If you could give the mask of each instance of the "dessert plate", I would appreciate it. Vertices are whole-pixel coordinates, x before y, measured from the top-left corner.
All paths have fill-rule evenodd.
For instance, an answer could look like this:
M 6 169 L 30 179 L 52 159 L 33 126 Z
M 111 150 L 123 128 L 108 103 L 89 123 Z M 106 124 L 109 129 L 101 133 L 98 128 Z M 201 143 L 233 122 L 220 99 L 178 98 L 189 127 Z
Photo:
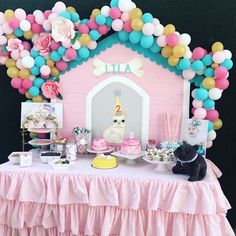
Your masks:
M 31 140 L 28 142 L 30 145 L 39 146 L 45 146 L 49 145 L 53 143 L 52 140 L 48 139 L 34 139 L 36 140 Z
M 101 151 L 97 151 L 89 149 L 86 149 L 87 152 L 97 154 L 109 153 L 113 151 L 112 149 L 109 149 Z
M 29 132 L 38 133 L 49 133 L 54 131 L 54 129 L 48 129 L 44 128 L 46 129 L 42 128 L 29 128 L 28 130 Z
M 118 151 L 114 152 L 113 151 L 112 155 L 123 158 L 128 159 L 126 160 L 126 164 L 127 164 L 131 165 L 136 164 L 136 159 L 143 157 L 145 154 L 145 152 L 143 151 L 139 152 L 141 153 L 137 155 L 134 155 L 130 156 L 132 155 L 127 155 L 123 154 Z

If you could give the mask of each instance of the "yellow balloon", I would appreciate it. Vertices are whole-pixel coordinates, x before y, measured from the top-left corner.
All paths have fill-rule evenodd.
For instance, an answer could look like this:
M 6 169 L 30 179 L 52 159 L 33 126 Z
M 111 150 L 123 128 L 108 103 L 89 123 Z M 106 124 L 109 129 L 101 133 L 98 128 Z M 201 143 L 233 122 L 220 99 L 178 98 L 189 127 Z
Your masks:
M 30 77 L 30 71 L 28 69 L 24 68 L 22 68 L 21 70 L 20 68 L 19 77 L 22 79 L 26 79 Z
M 173 55 L 171 55 L 168 60 L 169 65 L 172 66 L 176 66 L 179 62 L 179 58 Z
M 37 137 L 37 133 L 30 132 L 30 138 L 32 138 Z
M 214 52 L 223 51 L 224 49 L 224 45 L 220 42 L 215 42 L 212 46 L 212 52 Z
M 186 51 L 186 47 L 183 45 L 180 44 L 176 45 L 173 49 L 173 53 L 176 57 L 180 58 L 178 57 L 183 57 L 185 55 Z
M 95 9 L 92 11 L 91 18 L 96 18 L 97 15 L 101 14 L 101 11 L 99 9 Z
M 173 48 L 169 46 L 165 46 L 164 48 L 163 46 L 161 53 L 163 57 L 168 58 L 173 54 Z
M 216 63 L 212 63 L 211 67 L 214 69 L 218 67 L 219 65 Z
M 173 24 L 169 24 L 165 26 L 164 31 L 164 35 L 169 35 L 175 32 L 175 26 Z
M 15 78 L 19 76 L 19 70 L 15 67 L 9 67 L 7 70 L 7 75 L 11 78 Z
M 17 37 L 13 34 L 8 34 L 6 35 L 7 39 L 15 39 Z
M 75 8 L 71 6 L 67 7 L 66 11 L 67 9 L 67 12 L 71 13 L 76 12 Z
M 43 97 L 40 95 L 33 97 L 32 100 L 34 102 L 43 102 Z
M 129 14 L 129 18 L 132 20 L 136 19 L 137 18 L 141 18 L 143 14 L 141 9 L 137 8 L 134 8 L 134 10 L 133 8 Z
M 87 34 L 81 34 L 83 35 L 79 38 L 79 42 L 80 42 L 82 46 L 86 46 L 90 44 L 91 43 L 91 39 L 89 35 Z
M 141 19 L 137 18 L 135 19 L 133 19 L 131 23 L 131 25 L 132 29 L 136 31 L 140 31 L 143 27 L 143 21 Z
M 28 90 L 25 94 L 25 97 L 28 99 L 32 99 L 33 98 L 30 94 Z
M 219 130 L 221 127 L 222 129 L 223 123 L 221 119 L 217 119 L 217 120 L 213 122 L 214 128 L 215 130 Z
M 59 71 L 56 67 L 52 67 L 51 70 L 51 76 L 54 76 L 55 77 L 59 75 Z
M 6 66 L 7 68 L 12 67 L 16 67 L 16 61 L 12 59 L 7 59 L 6 62 Z
M 203 81 L 202 83 L 204 87 L 204 88 L 209 89 L 216 87 L 215 86 L 215 80 L 211 77 L 206 77 Z
M 6 10 L 4 14 L 5 15 L 5 19 L 7 20 L 11 20 L 10 19 L 14 18 L 14 11 L 10 9 L 9 9 L 7 10 Z
M 25 39 L 29 39 L 28 40 L 32 39 L 33 35 L 32 31 L 27 31 L 23 33 L 25 34 L 24 35 Z
M 53 63 L 55 62 L 50 59 L 47 59 L 46 63 L 49 67 L 53 67 L 55 63 Z

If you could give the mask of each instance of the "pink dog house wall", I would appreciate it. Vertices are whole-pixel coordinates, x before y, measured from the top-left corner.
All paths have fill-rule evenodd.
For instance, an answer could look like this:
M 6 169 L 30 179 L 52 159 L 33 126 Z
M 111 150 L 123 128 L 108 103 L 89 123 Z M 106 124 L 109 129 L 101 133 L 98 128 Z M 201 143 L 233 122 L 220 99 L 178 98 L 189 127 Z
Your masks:
M 190 83 L 183 80 L 179 72 L 176 68 L 170 67 L 165 59 L 154 52 L 142 48 L 127 42 L 122 42 L 118 39 L 117 34 L 114 34 L 99 42 L 97 48 L 89 59 L 84 62 L 74 62 L 66 72 L 60 76 L 61 90 L 64 115 L 63 135 L 71 136 L 73 127 L 79 126 L 92 129 L 92 136 L 102 136 L 103 131 L 112 124 L 112 117 L 108 114 L 114 110 L 115 102 L 115 94 L 118 90 L 120 94 L 121 105 L 123 109 L 128 109 L 128 113 L 126 121 L 126 135 L 132 132 L 141 139 L 143 147 L 147 143 L 148 139 L 155 139 L 157 143 L 165 139 L 164 115 L 167 113 L 171 114 L 180 115 L 184 118 L 189 118 L 189 99 Z

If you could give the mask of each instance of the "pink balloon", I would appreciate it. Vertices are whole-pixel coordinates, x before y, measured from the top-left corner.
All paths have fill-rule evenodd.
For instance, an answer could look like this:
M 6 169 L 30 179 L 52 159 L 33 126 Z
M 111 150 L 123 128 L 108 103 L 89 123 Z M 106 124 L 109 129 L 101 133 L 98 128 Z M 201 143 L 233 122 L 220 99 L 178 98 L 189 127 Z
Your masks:
M 68 67 L 68 66 L 67 62 L 66 62 L 62 60 L 61 60 L 57 62 L 56 61 L 56 66 L 58 70 L 63 71 L 65 71 Z
M 195 97 L 195 93 L 197 89 L 198 88 L 196 88 L 192 90 L 191 95 L 194 99 Z
M 131 32 L 132 31 L 131 22 L 130 20 L 129 20 L 125 22 L 123 28 L 125 32 Z
M 113 19 L 118 19 L 121 15 L 121 11 L 118 9 L 120 8 L 112 7 L 109 12 L 110 17 Z
M 213 142 L 209 140 L 208 139 L 206 146 L 206 148 L 211 148 L 213 144 Z
M 191 68 L 189 69 L 183 70 L 182 74 L 184 79 L 189 80 L 193 79 L 196 74 L 196 72 L 192 69 Z
M 167 39 L 165 35 L 160 35 L 157 39 L 157 44 L 158 46 L 163 47 L 167 45 Z
M 33 84 L 31 80 L 29 79 L 24 79 L 22 82 L 22 87 L 27 90 L 31 87 L 32 87 Z
M 109 30 L 108 26 L 104 25 L 102 25 L 98 27 L 98 30 L 101 35 L 103 35 L 107 34 L 107 33 Z
M 43 29 L 42 25 L 41 25 L 37 23 L 33 23 L 31 27 L 32 32 L 35 33 L 39 33 L 43 31 Z
M 171 34 L 167 36 L 167 40 L 166 40 L 168 45 L 172 47 L 176 46 L 177 45 L 179 41 L 179 37 L 174 33 L 172 34 Z
M 192 103 L 193 107 L 198 108 L 202 108 L 203 106 L 203 102 L 198 100 L 194 99 Z
M 151 23 L 148 23 L 144 24 L 144 25 L 142 30 L 144 35 L 148 35 L 149 36 L 153 34 L 154 34 L 155 30 L 154 25 Z
M 191 110 L 191 113 L 194 114 L 194 113 L 196 109 L 196 108 L 193 107 Z
M 90 29 L 93 30 L 98 28 L 98 24 L 97 24 L 95 19 L 94 18 L 90 18 L 92 19 L 89 19 L 87 24 Z
M 24 95 L 25 94 L 27 90 L 22 87 L 18 89 L 18 92 Z
M 56 40 L 52 40 L 51 43 L 51 48 L 53 51 L 57 51 L 58 49 L 61 45 L 61 43 L 59 42 L 54 41 Z
M 51 72 L 51 70 L 49 66 L 45 65 L 43 65 L 40 69 L 40 73 L 43 75 L 48 76 Z
M 223 79 L 227 78 L 228 74 L 228 73 L 227 69 L 223 66 L 219 66 L 215 69 L 214 74 L 217 80 L 218 79 Z
M 205 109 L 203 108 L 196 108 L 196 110 L 194 112 L 194 117 L 197 119 L 204 119 L 206 117 L 207 113 Z
M 88 46 L 89 49 L 92 50 L 96 49 L 97 45 L 97 42 L 95 41 L 91 41 L 91 42 Z
M 11 81 L 11 86 L 16 89 L 18 89 L 22 87 L 22 79 L 18 78 L 13 78 Z
M 46 75 L 40 74 L 40 77 L 44 79 L 48 79 L 50 76 L 51 75 Z
M 115 19 L 112 23 L 112 27 L 114 31 L 121 31 L 123 27 L 123 21 L 120 19 Z
M 44 18 L 47 19 L 48 19 L 49 15 L 53 12 L 50 10 L 46 10 L 44 13 Z
M 9 22 L 9 24 L 10 28 L 15 29 L 17 29 L 19 27 L 20 23 L 20 21 L 18 19 L 14 18 L 15 19 L 11 19 Z
M 121 16 L 121 20 L 124 22 L 128 21 L 129 19 L 129 13 L 127 12 L 123 12 Z
M 89 32 L 89 28 L 86 24 L 82 24 L 78 26 L 78 31 L 82 34 L 88 34 Z
M 36 23 L 41 24 L 42 24 L 45 19 L 44 16 L 44 14 L 37 14 L 36 13 L 35 18 Z
M 1 35 L 0 38 L 0 45 L 3 45 L 7 43 L 7 38 L 5 36 Z
M 22 63 L 22 59 L 18 59 L 16 62 L 16 64 L 17 68 L 22 69 L 23 67 Z
M 205 49 L 201 48 L 202 47 L 198 47 L 194 49 L 192 53 L 192 59 L 195 60 L 200 60 L 205 54 L 206 53 Z
M 26 16 L 26 20 L 30 22 L 32 26 L 33 23 L 35 23 L 35 16 L 32 14 L 30 14 Z
M 2 26 L 2 30 L 5 34 L 9 34 L 13 33 L 13 29 L 11 28 L 10 27 L 8 23 L 9 22 L 4 23 Z
M 4 24 L 2 23 L 6 22 L 5 16 L 3 12 L 0 12 L 0 24 Z
M 218 79 L 216 80 L 215 81 L 215 87 L 220 89 L 223 90 L 227 89 L 229 86 L 229 81 L 226 79 Z
M 43 27 L 45 31 L 50 31 L 51 29 L 51 24 L 49 20 L 45 20 L 43 23 Z
M 73 60 L 77 57 L 77 53 L 75 49 L 71 48 L 67 49 L 65 54 L 66 56 L 69 60 Z
M 30 55 L 30 51 L 29 53 L 28 49 L 25 49 L 21 51 L 20 54 L 21 59 L 22 58 L 26 56 L 29 56 Z
M 208 110 L 207 112 L 206 119 L 212 121 L 212 122 L 216 121 L 219 117 L 219 115 L 218 111 L 213 109 L 214 110 Z
M 71 41 L 72 40 L 69 39 L 65 40 L 63 43 L 62 41 L 62 46 L 64 46 L 66 48 L 70 48 L 71 46 Z
M 21 43 L 23 44 L 25 50 L 29 51 L 31 48 L 31 46 L 29 42 L 25 41 Z
M 12 59 L 17 60 L 20 58 L 20 54 L 19 51 L 18 51 L 14 50 L 16 51 L 12 51 L 10 55 L 11 55 Z

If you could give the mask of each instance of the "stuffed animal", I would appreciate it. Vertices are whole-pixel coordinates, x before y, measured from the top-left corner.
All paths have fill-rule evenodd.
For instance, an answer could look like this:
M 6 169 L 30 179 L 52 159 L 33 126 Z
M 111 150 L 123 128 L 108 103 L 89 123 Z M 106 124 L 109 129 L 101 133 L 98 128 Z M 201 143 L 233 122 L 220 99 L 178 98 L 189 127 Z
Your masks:
M 183 144 L 174 151 L 174 154 L 177 159 L 177 164 L 172 168 L 172 172 L 175 174 L 185 174 L 191 176 L 187 179 L 190 181 L 197 181 L 201 180 L 206 176 L 207 166 L 206 162 L 203 156 L 197 153 L 197 149 L 198 147 L 193 146 L 188 143 L 184 142 Z

